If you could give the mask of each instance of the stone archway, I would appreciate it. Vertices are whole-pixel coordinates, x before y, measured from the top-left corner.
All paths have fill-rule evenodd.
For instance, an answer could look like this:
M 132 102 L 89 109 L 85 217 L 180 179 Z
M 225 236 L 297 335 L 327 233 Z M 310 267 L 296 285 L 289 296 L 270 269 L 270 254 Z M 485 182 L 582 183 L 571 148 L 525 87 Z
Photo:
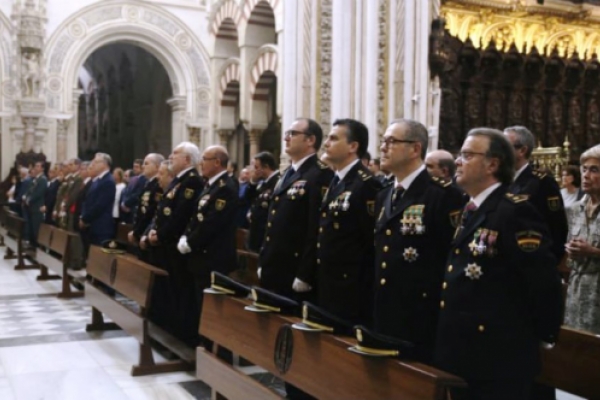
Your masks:
M 45 67 L 47 72 L 47 112 L 58 116 L 57 131 L 57 156 L 73 157 L 77 152 L 77 104 L 80 92 L 77 88 L 78 70 L 90 54 L 105 45 L 118 42 L 131 43 L 146 50 L 158 59 L 165 69 L 172 85 L 173 96 L 168 102 L 172 109 L 172 143 L 176 144 L 189 137 L 186 125 L 200 127 L 204 132 L 209 130 L 210 83 L 207 52 L 195 37 L 193 32 L 174 16 L 160 8 L 145 4 L 122 4 L 108 3 L 88 7 L 75 14 L 63 23 L 50 38 L 46 47 Z

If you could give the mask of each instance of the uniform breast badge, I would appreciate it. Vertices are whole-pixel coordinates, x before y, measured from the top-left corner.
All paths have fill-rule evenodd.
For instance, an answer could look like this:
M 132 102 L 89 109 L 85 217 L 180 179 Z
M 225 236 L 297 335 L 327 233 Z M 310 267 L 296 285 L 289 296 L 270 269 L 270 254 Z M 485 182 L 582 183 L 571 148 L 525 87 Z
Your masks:
M 417 249 L 416 249 L 412 247 L 407 247 L 409 248 L 405 248 L 403 254 L 404 259 L 408 262 L 413 262 L 417 260 L 418 256 L 418 254 Z
M 187 189 L 185 189 L 184 195 L 185 199 L 192 199 L 192 198 L 194 194 L 194 190 L 189 188 Z
M 466 276 L 472 280 L 476 280 L 480 279 L 481 275 L 483 275 L 483 272 L 480 266 L 475 263 L 469 263 L 465 269 L 464 268 L 465 274 Z
M 199 206 L 198 209 L 204 207 L 209 200 L 210 199 L 210 195 L 206 195 L 202 197 L 199 202 Z

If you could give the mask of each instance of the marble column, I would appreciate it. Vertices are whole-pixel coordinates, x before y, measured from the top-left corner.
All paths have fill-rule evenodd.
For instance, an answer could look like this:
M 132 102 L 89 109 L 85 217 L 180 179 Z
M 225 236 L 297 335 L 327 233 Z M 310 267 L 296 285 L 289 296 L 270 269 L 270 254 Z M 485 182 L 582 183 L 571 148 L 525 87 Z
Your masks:
M 64 119 L 60 120 L 57 120 L 57 145 L 56 162 L 62 162 L 67 160 L 67 145 L 68 129 L 70 124 L 70 120 Z
M 223 129 L 222 129 L 218 131 L 218 133 L 220 144 L 226 148 L 228 148 L 228 146 L 229 138 L 232 136 L 233 132 L 229 130 Z
M 22 121 L 24 126 L 24 132 L 22 150 L 23 154 L 33 150 L 35 137 L 35 129 L 39 120 L 39 117 L 22 117 Z
M 255 155 L 259 152 L 260 148 L 260 140 L 264 131 L 261 129 L 253 129 L 249 132 L 250 150 L 250 159 L 253 159 Z
M 84 92 L 80 89 L 75 89 L 73 92 L 73 112 L 72 123 L 67 124 L 67 136 L 64 145 L 64 158 L 57 157 L 57 161 L 61 162 L 78 156 L 79 143 L 79 118 L 87 119 L 87 114 L 81 116 L 79 115 L 80 105 L 80 100 L 81 96 Z M 84 97 L 86 111 L 88 106 L 87 98 Z M 57 154 L 61 154 L 61 149 L 57 147 Z M 87 120 L 84 120 L 84 125 L 87 126 Z M 60 147 L 60 141 L 56 144 Z
M 171 106 L 172 110 L 172 146 L 173 148 L 182 142 L 188 139 L 184 121 L 186 112 L 187 101 L 184 96 L 177 96 L 171 98 L 167 100 L 167 104 Z

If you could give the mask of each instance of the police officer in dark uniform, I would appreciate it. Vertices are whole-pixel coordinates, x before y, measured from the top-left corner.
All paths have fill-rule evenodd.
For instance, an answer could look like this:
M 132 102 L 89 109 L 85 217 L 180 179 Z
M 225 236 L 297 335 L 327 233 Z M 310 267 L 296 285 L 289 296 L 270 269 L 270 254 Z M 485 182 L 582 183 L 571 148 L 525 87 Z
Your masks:
M 198 329 L 202 308 L 203 290 L 211 285 L 211 272 L 216 271 L 226 275 L 236 269 L 237 265 L 235 236 L 236 232 L 236 219 L 238 211 L 238 195 L 237 186 L 234 181 L 227 173 L 226 167 L 229 157 L 226 149 L 221 146 L 211 146 L 204 151 L 202 159 L 202 174 L 209 181 L 198 198 L 197 206 L 188 224 L 184 235 L 179 239 L 178 248 L 180 253 L 186 255 L 186 263 L 188 270 L 192 273 L 194 285 L 192 287 L 195 301 L 183 305 L 186 309 L 187 316 L 186 337 L 199 339 L 198 334 Z
M 471 198 L 465 209 L 448 258 L 440 305 L 441 309 L 436 344 L 435 364 L 440 368 L 463 377 L 469 388 L 453 393 L 452 399 L 497 399 L 528 400 L 535 376 L 540 372 L 540 344 L 555 342 L 561 323 L 561 286 L 547 226 L 540 215 L 524 196 L 511 194 L 508 189 L 514 173 L 514 156 L 512 146 L 500 131 L 486 128 L 476 128 L 468 133 L 457 162 L 457 182 Z
M 147 230 L 147 242 L 153 249 L 153 257 L 156 262 L 169 273 L 169 297 L 168 301 L 171 312 L 168 316 L 169 323 L 165 328 L 170 329 L 175 335 L 184 340 L 186 319 L 190 317 L 185 314 L 185 304 L 194 300 L 181 295 L 188 292 L 184 289 L 187 285 L 191 285 L 192 277 L 187 269 L 180 266 L 185 265 L 185 259 L 177 249 L 177 242 L 184 232 L 188 222 L 194 213 L 197 197 L 204 186 L 196 168 L 200 160 L 200 152 L 195 144 L 188 142 L 183 142 L 174 149 L 170 157 L 172 171 L 175 176 L 158 204 L 154 220 Z
M 156 211 L 156 207 L 162 196 L 162 188 L 160 187 L 157 175 L 161 164 L 165 160 L 162 155 L 155 153 L 151 153 L 146 156 L 143 162 L 142 172 L 146 179 L 146 182 L 142 191 L 134 217 L 132 230 L 128 234 L 128 239 L 131 244 L 137 245 L 147 228 L 151 223 Z M 147 262 L 151 262 L 149 255 L 147 251 L 142 250 L 139 255 L 142 260 Z
M 269 211 L 265 238 L 259 258 L 259 275 L 261 287 L 300 301 L 309 296 L 299 295 L 310 291 L 315 283 L 317 266 L 316 247 L 319 218 L 319 210 L 323 196 L 331 181 L 333 173 L 328 167 L 317 159 L 316 151 L 320 148 L 323 135 L 321 127 L 314 120 L 301 118 L 293 122 L 289 130 L 285 131 L 285 151 L 290 156 L 292 163 L 275 187 Z
M 279 179 L 278 163 L 270 152 L 260 152 L 254 158 L 254 173 L 259 182 L 254 182 L 250 181 L 250 185 L 245 194 L 251 199 L 251 206 L 249 212 L 249 227 L 248 248 L 253 251 L 259 252 L 264 239 L 267 222 L 269 206 L 271 201 L 274 188 Z
M 380 149 L 382 168 L 391 171 L 396 177 L 395 183 L 379 193 L 376 204 L 375 247 L 375 273 L 374 328 L 378 333 L 414 343 L 416 358 L 427 363 L 431 360 L 439 307 L 440 289 L 443 279 L 445 262 L 464 201 L 460 192 L 452 186 L 451 181 L 429 176 L 424 163 L 424 159 L 428 145 L 428 131 L 420 122 L 406 119 L 399 119 L 391 123 L 383 136 Z
M 552 241 L 551 249 L 559 263 L 565 253 L 565 245 L 568 232 L 568 226 L 562 196 L 557 182 L 553 176 L 541 171 L 535 171 L 529 163 L 530 158 L 535 145 L 535 139 L 533 135 L 525 126 L 514 126 L 505 129 L 504 134 L 513 145 L 515 156 L 515 178 L 509 189 L 512 194 L 526 195 L 529 201 L 540 213 L 549 227 Z
M 317 286 L 318 290 L 318 304 L 331 313 L 353 324 L 371 325 L 372 320 L 374 261 L 373 235 L 375 202 L 376 196 L 383 186 L 360 161 L 368 146 L 368 128 L 360 122 L 352 119 L 340 119 L 333 122 L 333 127 L 324 144 L 326 161 L 336 172 L 322 203 L 317 246 L 317 254 L 319 262 Z

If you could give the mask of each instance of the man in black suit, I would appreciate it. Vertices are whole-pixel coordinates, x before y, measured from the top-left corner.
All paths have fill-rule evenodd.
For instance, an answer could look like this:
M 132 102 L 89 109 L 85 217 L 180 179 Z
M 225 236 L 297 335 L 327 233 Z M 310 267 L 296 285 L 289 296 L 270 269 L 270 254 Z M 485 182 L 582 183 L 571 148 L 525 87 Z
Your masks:
M 246 197 L 251 204 L 251 206 L 248 214 L 249 224 L 248 248 L 253 251 L 258 252 L 262 246 L 265 234 L 268 216 L 268 211 L 272 198 L 273 190 L 280 176 L 278 169 L 279 165 L 272 154 L 268 152 L 261 152 L 254 156 L 254 178 L 250 181 L 250 185 L 246 192 Z
M 39 161 L 34 164 L 31 172 L 33 180 L 26 194 L 24 203 L 26 208 L 28 228 L 27 230 L 29 243 L 33 246 L 37 246 L 37 236 L 40 225 L 43 221 L 44 217 L 44 207 L 45 195 L 47 188 L 47 179 L 44 174 L 44 161 Z
M 528 162 L 535 146 L 535 139 L 533 135 L 525 126 L 514 126 L 505 129 L 504 134 L 511 143 L 515 154 L 515 175 L 514 180 L 509 189 L 512 194 L 526 195 L 528 200 L 542 216 L 549 227 L 552 241 L 552 251 L 559 263 L 565 253 L 565 245 L 568 232 L 568 228 L 564 204 L 559 186 L 554 177 L 543 172 L 534 170 Z
M 169 274 L 169 286 L 168 297 L 157 301 L 168 302 L 171 312 L 163 326 L 181 339 L 185 339 L 185 326 L 190 316 L 185 313 L 188 302 L 194 300 L 186 295 L 190 292 L 185 290 L 193 279 L 189 271 L 183 267 L 186 262 L 185 258 L 177 249 L 177 242 L 183 234 L 188 223 L 194 215 L 196 200 L 203 188 L 203 184 L 196 168 L 200 161 L 200 152 L 197 146 L 190 142 L 184 142 L 175 147 L 169 158 L 171 162 L 171 169 L 175 177 L 163 195 L 157 207 L 155 217 L 140 241 L 141 248 L 152 246 L 152 255 L 155 265 L 166 270 Z
M 92 182 L 83 202 L 81 215 L 79 219 L 79 227 L 89 239 L 89 244 L 101 245 L 103 241 L 113 238 L 115 230 L 114 221 L 112 217 L 112 212 L 116 189 L 116 185 L 110 170 L 112 163 L 112 159 L 107 153 L 96 153 L 95 157 L 91 163 L 89 169 L 91 170 Z
M 317 255 L 319 264 L 317 285 L 318 293 L 318 304 L 328 311 L 354 324 L 371 325 L 372 320 L 374 265 L 374 242 L 375 200 L 378 192 L 382 189 L 382 185 L 361 161 L 368 146 L 369 135 L 367 127 L 360 122 L 352 119 L 338 119 L 333 123 L 333 127 L 324 144 L 326 161 L 335 170 L 335 175 L 322 202 L 317 247 Z
M 193 278 L 189 283 L 195 300 L 186 304 L 188 319 L 185 338 L 192 344 L 198 345 L 198 329 L 202 308 L 203 290 L 211 285 L 210 275 L 212 271 L 217 271 L 226 275 L 236 269 L 237 265 L 235 236 L 236 232 L 236 219 L 238 208 L 238 192 L 233 179 L 228 176 L 226 168 L 229 156 L 226 149 L 221 146 L 210 146 L 203 152 L 201 167 L 203 176 L 207 179 L 207 184 L 198 198 L 198 204 L 194 213 L 186 228 L 185 235 L 181 236 L 178 246 L 179 253 L 186 255 L 186 262 L 188 270 L 192 273 Z
M 395 176 L 395 183 L 379 193 L 375 208 L 376 221 L 375 230 L 375 275 L 374 328 L 379 333 L 411 342 L 416 345 L 416 357 L 421 361 L 427 362 L 431 361 L 439 307 L 440 289 L 443 279 L 445 262 L 464 201 L 459 191 L 453 187 L 451 181 L 429 176 L 423 160 L 428 146 L 428 132 L 424 125 L 408 118 L 392 121 L 381 140 L 381 166 Z
M 45 194 L 44 209 L 44 215 L 45 213 L 44 221 L 46 224 L 55 225 L 52 216 L 55 205 L 57 198 L 58 190 L 61 184 L 59 173 L 62 164 L 56 164 L 48 170 L 48 175 L 49 180 L 47 189 Z
M 261 286 L 276 293 L 299 300 L 306 299 L 316 282 L 316 272 L 318 265 L 316 254 L 320 204 L 334 173 L 317 158 L 316 152 L 320 147 L 323 136 L 321 127 L 314 120 L 302 118 L 294 121 L 284 135 L 286 153 L 290 156 L 292 163 L 276 185 L 270 206 L 265 237 L 259 258 L 259 276 Z
M 540 370 L 540 346 L 542 342 L 554 343 L 561 325 L 561 284 L 551 246 L 550 233 L 541 216 L 527 200 L 526 196 L 511 194 L 508 189 L 514 175 L 514 153 L 511 144 L 499 131 L 487 128 L 476 128 L 469 132 L 457 160 L 457 182 L 471 198 L 464 211 L 448 258 L 440 305 L 440 314 L 436 344 L 435 363 L 439 368 L 465 378 L 469 388 L 453 393 L 452 399 L 497 399 L 528 400 L 534 379 Z

